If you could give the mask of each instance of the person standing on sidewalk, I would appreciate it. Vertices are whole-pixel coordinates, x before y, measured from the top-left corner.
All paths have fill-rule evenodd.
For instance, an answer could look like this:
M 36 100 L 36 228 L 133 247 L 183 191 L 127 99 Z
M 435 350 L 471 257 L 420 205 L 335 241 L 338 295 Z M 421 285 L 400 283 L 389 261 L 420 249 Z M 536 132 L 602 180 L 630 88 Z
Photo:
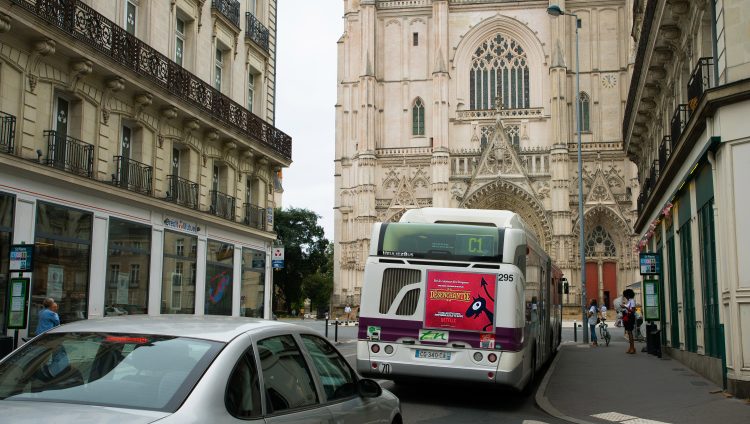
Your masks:
M 599 310 L 596 299 L 592 299 L 590 305 L 588 313 L 588 322 L 590 331 L 591 339 L 591 346 L 598 346 L 596 332 L 596 327 Z
M 629 343 L 629 350 L 625 353 L 631 354 L 635 354 L 636 352 L 634 344 L 634 339 L 633 332 L 636 320 L 635 311 L 634 291 L 631 289 L 627 289 L 623 291 L 623 296 L 626 301 L 623 305 L 623 322 L 625 330 Z

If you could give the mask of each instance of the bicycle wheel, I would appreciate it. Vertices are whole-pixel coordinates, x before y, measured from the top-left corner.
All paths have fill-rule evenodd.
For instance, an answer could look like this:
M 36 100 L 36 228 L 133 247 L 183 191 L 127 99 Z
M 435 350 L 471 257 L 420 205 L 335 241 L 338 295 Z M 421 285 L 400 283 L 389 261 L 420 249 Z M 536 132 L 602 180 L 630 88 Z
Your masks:
M 611 338 L 611 337 L 608 331 L 606 330 L 605 329 L 605 333 L 604 337 L 606 346 L 608 346 L 610 342 Z

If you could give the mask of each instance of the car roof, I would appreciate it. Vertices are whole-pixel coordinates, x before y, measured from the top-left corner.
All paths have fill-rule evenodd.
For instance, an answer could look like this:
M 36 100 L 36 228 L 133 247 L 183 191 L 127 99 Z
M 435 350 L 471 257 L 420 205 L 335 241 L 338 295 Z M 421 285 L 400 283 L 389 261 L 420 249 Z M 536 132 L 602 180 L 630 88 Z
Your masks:
M 187 337 L 224 342 L 228 342 L 243 333 L 271 329 L 285 329 L 291 332 L 311 332 L 305 327 L 289 323 L 252 318 L 237 317 L 180 315 L 133 315 L 81 320 L 53 328 L 49 333 L 75 332 L 106 332 L 111 333 L 144 334 Z

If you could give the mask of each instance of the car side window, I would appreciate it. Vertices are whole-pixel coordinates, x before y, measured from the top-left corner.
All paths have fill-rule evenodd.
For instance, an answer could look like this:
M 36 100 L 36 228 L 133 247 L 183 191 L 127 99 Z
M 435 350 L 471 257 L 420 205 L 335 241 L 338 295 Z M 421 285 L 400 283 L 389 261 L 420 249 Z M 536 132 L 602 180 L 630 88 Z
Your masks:
M 225 404 L 228 411 L 233 417 L 244 419 L 258 417 L 262 415 L 259 379 L 254 357 L 251 348 L 243 354 L 230 375 L 225 393 Z
M 311 373 L 303 357 L 299 347 L 291 335 L 284 335 L 265 339 L 258 342 L 258 350 L 262 371 L 267 408 L 269 413 L 313 405 L 319 402 L 316 390 Z
M 303 343 L 313 360 L 314 366 L 320 377 L 326 396 L 329 401 L 353 396 L 357 394 L 356 379 L 353 372 L 344 359 L 332 345 L 322 338 L 312 335 L 301 335 Z

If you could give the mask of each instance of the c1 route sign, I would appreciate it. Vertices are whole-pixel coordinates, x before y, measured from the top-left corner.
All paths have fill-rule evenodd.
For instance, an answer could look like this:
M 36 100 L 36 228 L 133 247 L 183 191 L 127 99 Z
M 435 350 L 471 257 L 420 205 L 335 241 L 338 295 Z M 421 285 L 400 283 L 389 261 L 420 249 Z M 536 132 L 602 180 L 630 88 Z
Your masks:
M 273 247 L 272 250 L 272 269 L 279 269 L 284 268 L 284 247 Z

